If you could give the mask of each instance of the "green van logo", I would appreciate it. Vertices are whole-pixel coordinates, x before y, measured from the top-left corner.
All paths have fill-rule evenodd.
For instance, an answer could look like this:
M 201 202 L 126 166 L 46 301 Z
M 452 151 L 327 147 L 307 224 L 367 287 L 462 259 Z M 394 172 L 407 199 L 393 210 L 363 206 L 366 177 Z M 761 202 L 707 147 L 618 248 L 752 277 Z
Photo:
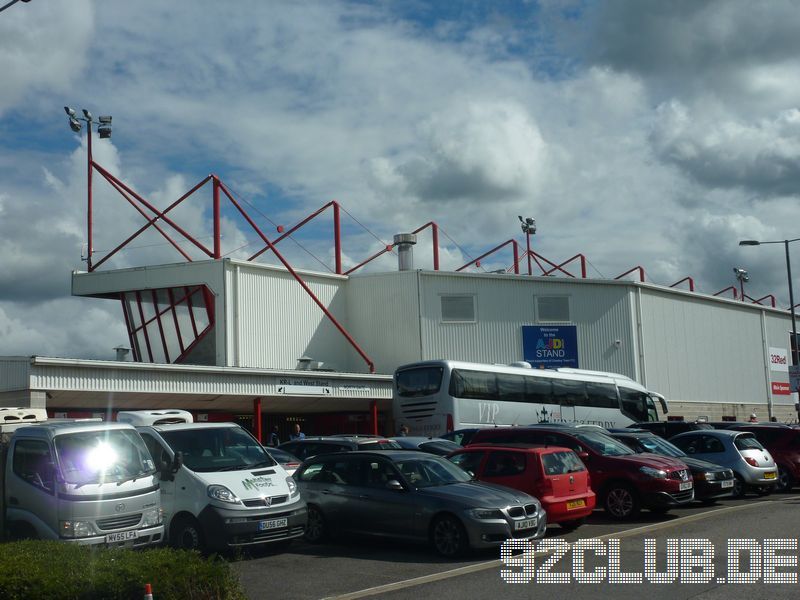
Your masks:
M 242 481 L 243 487 L 248 490 L 258 490 L 262 488 L 273 487 L 274 485 L 270 478 L 261 476 L 263 477 L 259 477 L 249 478 Z

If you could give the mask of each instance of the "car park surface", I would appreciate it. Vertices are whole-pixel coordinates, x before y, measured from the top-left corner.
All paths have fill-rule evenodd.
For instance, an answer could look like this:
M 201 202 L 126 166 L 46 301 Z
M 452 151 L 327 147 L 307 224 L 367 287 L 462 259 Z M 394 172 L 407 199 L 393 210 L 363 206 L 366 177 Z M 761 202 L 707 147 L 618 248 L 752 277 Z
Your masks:
M 564 529 L 573 529 L 583 524 L 585 518 L 591 514 L 596 504 L 596 494 L 591 490 L 589 473 L 585 466 L 572 450 L 555 446 L 540 447 L 521 444 L 517 445 L 473 445 L 450 454 L 449 459 L 479 480 L 509 487 L 528 493 L 539 499 L 548 515 L 548 523 L 558 523 Z
M 543 425 L 534 427 L 519 427 L 484 429 L 475 434 L 471 445 L 479 443 L 527 443 L 566 447 L 576 452 L 589 470 L 593 488 L 598 496 L 598 502 L 613 517 L 621 520 L 635 518 L 642 507 L 659 512 L 665 512 L 672 507 L 691 502 L 694 497 L 693 482 L 688 467 L 677 459 L 649 454 L 637 454 L 623 444 L 607 435 L 591 430 L 567 426 L 548 427 Z
M 727 430 L 713 430 L 707 430 L 686 432 L 671 439 L 672 443 L 691 456 L 731 468 L 735 475 L 734 496 L 743 496 L 749 488 L 754 490 L 759 494 L 766 494 L 772 491 L 777 483 L 777 466 L 767 450 L 761 445 L 752 433 Z
M 332 535 L 351 534 L 386 537 L 429 543 L 443 556 L 459 556 L 469 548 L 498 548 L 507 538 L 530 539 L 545 535 L 546 515 L 538 500 L 522 492 L 473 480 L 462 470 L 443 458 L 414 451 L 386 451 L 382 452 L 354 452 L 320 455 L 306 461 L 295 476 L 309 508 L 309 522 L 305 539 L 318 543 Z
M 688 456 L 685 452 L 663 438 L 645 430 L 625 429 L 611 429 L 609 434 L 629 447 L 637 453 L 653 453 L 676 458 L 687 465 L 691 471 L 695 487 L 695 499 L 705 502 L 712 502 L 718 499 L 733 496 L 735 484 L 733 470 L 713 463 Z

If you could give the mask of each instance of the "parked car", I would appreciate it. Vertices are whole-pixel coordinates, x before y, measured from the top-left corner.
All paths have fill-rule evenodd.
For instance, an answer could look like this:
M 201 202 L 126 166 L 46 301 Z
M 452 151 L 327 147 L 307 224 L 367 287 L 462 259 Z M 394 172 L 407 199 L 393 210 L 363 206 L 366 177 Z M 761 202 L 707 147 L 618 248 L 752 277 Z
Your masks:
M 538 426 L 484 429 L 476 434 L 471 445 L 481 443 L 527 443 L 566 447 L 577 453 L 589 470 L 593 488 L 598 497 L 598 502 L 611 517 L 622 520 L 634 518 L 643 506 L 655 512 L 667 512 L 671 507 L 691 502 L 694 498 L 693 481 L 688 467 L 677 459 L 649 454 L 636 454 L 631 449 L 606 434 L 578 427 L 555 427 Z
M 415 450 L 426 452 L 440 456 L 445 456 L 461 448 L 460 445 L 452 441 L 440 438 L 433 438 L 417 436 L 406 436 L 402 437 L 393 438 L 394 442 L 404 449 Z
M 730 430 L 748 431 L 754 434 L 756 438 L 769 452 L 777 464 L 778 472 L 778 481 L 775 487 L 775 491 L 782 492 L 789 492 L 800 480 L 800 430 L 786 425 L 775 423 L 762 423 L 758 424 L 742 423 L 736 423 Z
M 665 439 L 669 439 L 674 436 L 688 431 L 705 430 L 714 429 L 714 427 L 708 423 L 704 422 L 678 421 L 649 421 L 647 422 L 640 422 L 632 424 L 627 427 L 634 429 L 643 429 L 651 432 Z
M 265 447 L 265 449 L 271 457 L 283 467 L 287 474 L 291 476 L 300 465 L 302 461 L 297 457 L 287 451 L 272 447 Z
M 499 547 L 508 538 L 529 539 L 544 536 L 547 517 L 538 500 L 523 492 L 475 481 L 461 469 L 441 457 L 414 451 L 389 451 L 385 452 L 359 452 L 319 455 L 306 461 L 294 476 L 309 507 L 309 526 L 306 531 L 306 540 L 319 543 L 330 534 L 350 533 L 429 542 L 441 555 L 448 557 L 461 555 L 469 548 Z
M 294 455 L 303 460 L 318 454 L 363 450 L 401 449 L 400 445 L 391 439 L 368 437 L 337 437 L 331 436 L 321 437 L 307 437 L 301 440 L 294 440 L 281 444 L 278 448 Z
M 713 430 L 708 430 L 687 432 L 674 437 L 670 441 L 690 456 L 731 468 L 735 473 L 734 496 L 743 497 L 749 489 L 753 489 L 759 496 L 771 493 L 777 483 L 777 467 L 771 455 L 758 441 L 753 433 L 728 430 Z
M 629 447 L 636 453 L 650 453 L 673 457 L 684 463 L 689 467 L 694 481 L 695 499 L 705 503 L 712 503 L 718 499 L 732 496 L 734 491 L 734 474 L 732 470 L 713 463 L 688 456 L 685 452 L 670 442 L 649 431 L 629 429 L 611 429 L 609 434 Z
M 590 477 L 588 471 L 577 455 L 571 449 L 555 446 L 543 447 L 523 445 L 500 445 L 470 446 L 456 451 L 447 458 L 479 480 L 506 486 L 525 492 L 539 499 L 547 514 L 549 523 L 558 523 L 563 529 L 573 529 L 581 525 L 595 508 L 596 496 L 590 486 Z
M 466 446 L 474 435 L 481 428 L 464 428 L 442 434 L 440 438 L 452 441 L 461 446 Z

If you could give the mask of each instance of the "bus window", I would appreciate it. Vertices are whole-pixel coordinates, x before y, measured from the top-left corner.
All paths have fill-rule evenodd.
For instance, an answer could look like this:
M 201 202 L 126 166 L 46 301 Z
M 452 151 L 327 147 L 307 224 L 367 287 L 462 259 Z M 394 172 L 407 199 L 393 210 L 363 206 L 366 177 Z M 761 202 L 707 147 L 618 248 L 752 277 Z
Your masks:
M 550 378 L 532 376 L 530 377 L 525 377 L 526 387 L 525 393 L 526 395 L 526 401 L 534 403 L 549 404 L 554 402 L 553 397 L 552 382 Z
M 438 393 L 441 385 L 443 374 L 443 367 L 423 367 L 399 371 L 396 375 L 396 382 L 398 395 L 402 397 L 419 397 L 431 395 Z
M 582 381 L 569 380 L 565 379 L 553 379 L 553 395 L 554 403 L 564 406 L 584 406 L 586 403 L 586 383 Z
M 501 401 L 508 401 L 521 402 L 526 400 L 526 387 L 525 380 L 522 376 L 499 373 L 497 376 L 497 388 L 498 394 L 497 399 Z
M 619 409 L 619 402 L 616 387 L 614 384 L 607 383 L 587 382 L 586 385 L 587 400 L 586 405 L 590 407 L 599 408 L 610 408 Z
M 450 395 L 459 398 L 465 398 L 495 400 L 497 399 L 497 383 L 495 374 L 491 373 L 474 371 L 467 371 L 459 369 L 454 369 L 451 376 Z
M 625 387 L 619 387 L 619 391 L 621 403 L 621 409 L 624 414 L 636 422 L 649 421 L 653 421 L 657 420 L 657 415 L 655 415 L 655 407 L 650 397 L 645 393 Z M 651 414 L 649 407 L 653 409 Z

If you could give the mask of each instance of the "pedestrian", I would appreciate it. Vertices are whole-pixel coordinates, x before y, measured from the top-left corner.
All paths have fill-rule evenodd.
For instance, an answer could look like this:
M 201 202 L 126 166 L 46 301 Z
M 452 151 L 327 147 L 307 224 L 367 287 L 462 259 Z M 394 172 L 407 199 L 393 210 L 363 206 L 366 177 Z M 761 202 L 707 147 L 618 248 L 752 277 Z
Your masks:
M 402 424 L 399 431 L 399 436 L 404 437 L 408 436 L 409 430 L 407 426 L 408 425 Z
M 279 430 L 279 426 L 275 425 L 269 439 L 269 446 L 276 447 L 280 445 Z
M 750 423 L 757 423 L 758 421 L 757 415 L 754 411 L 753 413 L 751 413 L 749 420 Z
M 293 440 L 301 440 L 305 439 L 305 435 L 301 430 L 300 424 L 296 423 L 294 426 L 294 432 L 290 435 L 290 439 Z

